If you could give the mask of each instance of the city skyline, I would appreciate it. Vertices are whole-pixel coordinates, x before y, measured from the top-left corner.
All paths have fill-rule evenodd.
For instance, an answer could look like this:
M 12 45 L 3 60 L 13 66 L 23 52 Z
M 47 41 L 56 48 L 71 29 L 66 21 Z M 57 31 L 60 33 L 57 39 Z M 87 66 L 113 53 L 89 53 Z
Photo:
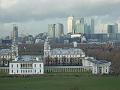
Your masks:
M 29 3 L 28 0 L 0 0 L 0 36 L 9 35 L 12 30 L 12 24 L 16 24 L 18 25 L 20 30 L 19 32 L 22 33 L 24 32 L 25 33 L 35 34 L 43 32 L 47 32 L 48 28 L 48 24 L 60 23 L 64 24 L 65 30 L 66 33 L 67 31 L 67 23 L 66 25 L 67 18 L 68 16 L 73 15 L 76 17 L 90 17 L 94 16 L 98 21 L 109 22 L 114 22 L 118 20 L 119 20 L 119 16 L 120 14 L 118 11 L 120 0 L 109 1 L 107 0 L 83 0 L 85 1 L 77 0 L 67 0 L 63 1 L 63 0 L 60 1 L 56 0 L 52 1 L 48 0 L 29 0 Z M 89 2 L 89 6 L 88 4 Z M 44 12 L 43 10 L 44 8 Z M 24 16 L 23 14 L 24 12 Z

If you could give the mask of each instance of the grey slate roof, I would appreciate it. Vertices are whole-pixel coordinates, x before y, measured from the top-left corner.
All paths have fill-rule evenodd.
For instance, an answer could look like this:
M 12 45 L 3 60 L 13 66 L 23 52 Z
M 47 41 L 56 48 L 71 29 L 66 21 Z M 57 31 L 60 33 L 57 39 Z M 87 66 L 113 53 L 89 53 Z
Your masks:
M 0 55 L 7 54 L 11 53 L 11 49 L 0 49 Z
M 76 55 L 84 54 L 84 53 L 81 49 L 77 49 L 73 48 L 67 49 L 58 48 L 56 49 L 52 49 L 51 52 L 52 55 L 71 55 L 78 54 Z
M 98 60 L 89 58 L 88 61 L 89 61 L 95 64 L 103 64 L 110 63 L 108 61 L 104 60 Z

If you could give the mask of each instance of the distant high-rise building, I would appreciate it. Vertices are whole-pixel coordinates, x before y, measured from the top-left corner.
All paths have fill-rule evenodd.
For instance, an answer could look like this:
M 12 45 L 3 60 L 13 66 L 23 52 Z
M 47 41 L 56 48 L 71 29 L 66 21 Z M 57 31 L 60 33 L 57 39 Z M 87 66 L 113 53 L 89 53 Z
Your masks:
M 118 33 L 118 25 L 119 24 L 115 23 L 115 33 Z
M 108 30 L 108 33 L 113 34 L 114 33 L 118 33 L 118 24 L 114 24 L 112 25 L 108 25 L 108 29 L 107 27 Z
M 84 18 L 80 18 L 80 23 L 83 24 L 84 24 Z
M 114 33 L 114 25 L 108 25 L 108 33 Z
M 91 32 L 89 33 L 94 34 L 95 30 L 94 32 L 95 27 L 94 23 L 95 25 L 94 20 L 94 19 L 91 19 Z
M 74 34 L 79 33 L 80 33 L 84 34 L 85 32 L 85 31 L 84 18 L 80 18 L 79 20 L 76 20 L 74 32 Z
M 17 44 L 18 42 L 18 26 L 14 25 L 13 24 L 13 28 L 12 37 L 13 43 Z
M 68 17 L 67 24 L 67 29 L 68 29 L 67 33 L 73 33 L 74 29 L 74 17 L 72 16 L 70 17 Z
M 85 29 L 84 33 L 86 34 L 90 34 L 90 29 L 91 31 L 90 25 L 86 24 L 84 26 L 84 31 Z
M 59 23 L 57 24 L 56 24 L 55 37 L 59 37 L 58 38 L 64 35 L 64 28 L 63 24 Z
M 48 37 L 51 38 L 55 38 L 55 33 L 56 25 L 54 24 L 49 24 L 48 27 Z
M 81 25 L 80 20 L 76 20 L 74 33 L 80 33 L 81 29 Z
M 120 19 L 117 23 L 118 27 L 118 33 L 120 33 Z

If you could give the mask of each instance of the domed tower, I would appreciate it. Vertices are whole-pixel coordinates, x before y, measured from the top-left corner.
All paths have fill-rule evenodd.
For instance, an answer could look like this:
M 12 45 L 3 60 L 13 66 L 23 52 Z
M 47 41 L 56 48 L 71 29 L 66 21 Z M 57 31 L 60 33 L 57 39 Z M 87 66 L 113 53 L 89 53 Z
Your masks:
M 11 46 L 12 55 L 12 59 L 15 59 L 18 55 L 18 45 L 14 44 Z
M 50 54 L 50 48 L 51 50 L 50 45 L 48 39 L 48 37 L 45 41 L 44 46 L 44 57 L 48 57 Z

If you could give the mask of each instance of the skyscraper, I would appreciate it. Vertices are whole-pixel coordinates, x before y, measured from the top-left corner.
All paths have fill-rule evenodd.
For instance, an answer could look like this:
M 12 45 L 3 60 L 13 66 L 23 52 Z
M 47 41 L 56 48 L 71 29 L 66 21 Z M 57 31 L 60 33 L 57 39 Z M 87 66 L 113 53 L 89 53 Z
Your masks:
M 86 34 L 90 34 L 90 25 L 88 25 L 87 22 L 84 26 L 84 33 Z
M 56 24 L 55 37 L 59 38 L 60 37 L 64 35 L 64 28 L 63 24 L 59 23 L 57 24 Z
M 81 27 L 80 20 L 76 20 L 74 33 L 80 33 Z
M 112 25 L 108 25 L 108 29 L 107 27 L 108 31 L 109 34 L 118 33 L 118 24 L 114 24 Z
M 119 24 L 115 23 L 115 33 L 118 33 L 118 25 Z
M 55 26 L 57 25 L 53 24 L 49 24 L 48 27 L 48 37 L 51 38 L 55 38 L 55 31 L 56 27 Z
M 13 24 L 13 28 L 12 37 L 13 43 L 18 44 L 18 26 L 14 25 Z
M 74 17 L 72 16 L 70 17 L 68 17 L 67 24 L 67 29 L 68 29 L 67 33 L 73 33 L 74 29 Z
M 91 32 L 89 33 L 94 34 L 94 30 L 95 28 L 94 23 L 94 19 L 91 19 Z
M 79 33 L 84 34 L 85 32 L 85 31 L 84 18 L 79 18 L 81 19 L 76 20 L 74 32 L 74 34 Z

